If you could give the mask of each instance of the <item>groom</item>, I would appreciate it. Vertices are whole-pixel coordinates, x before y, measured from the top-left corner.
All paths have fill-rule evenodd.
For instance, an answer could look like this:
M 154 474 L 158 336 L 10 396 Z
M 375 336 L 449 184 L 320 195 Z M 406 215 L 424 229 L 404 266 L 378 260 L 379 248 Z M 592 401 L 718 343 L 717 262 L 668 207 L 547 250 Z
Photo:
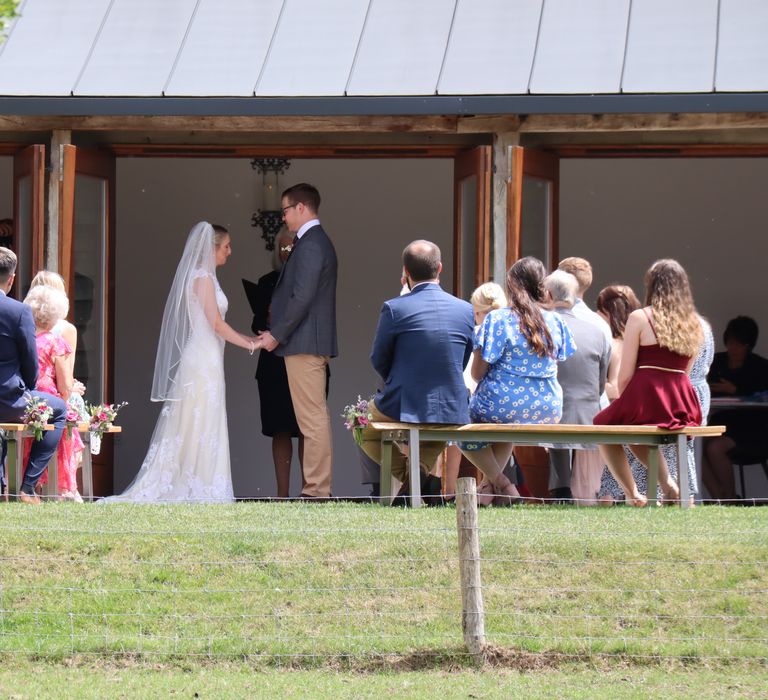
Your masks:
M 320 195 L 314 186 L 302 182 L 284 191 L 281 204 L 283 218 L 289 231 L 295 234 L 295 242 L 274 289 L 271 304 L 271 330 L 259 333 L 262 348 L 284 357 L 292 401 L 298 424 L 304 438 L 303 473 L 305 484 L 301 498 L 328 498 L 331 493 L 332 453 L 330 417 L 326 401 L 326 375 L 329 358 L 337 356 L 336 307 L 337 259 L 333 244 L 323 229 L 318 218 Z
M 0 247 L 0 422 L 21 422 L 25 410 L 27 398 L 31 395 L 44 399 L 53 410 L 52 419 L 54 429 L 43 433 L 43 439 L 33 441 L 23 480 L 18 497 L 21 502 L 39 505 L 40 499 L 35 493 L 35 487 L 49 461 L 56 451 L 64 429 L 66 416 L 66 406 L 63 400 L 50 394 L 32 390 L 36 384 L 38 372 L 38 362 L 34 322 L 30 307 L 6 296 L 14 282 L 17 259 L 15 254 L 7 248 Z M 3 458 L 6 451 L 3 444 Z

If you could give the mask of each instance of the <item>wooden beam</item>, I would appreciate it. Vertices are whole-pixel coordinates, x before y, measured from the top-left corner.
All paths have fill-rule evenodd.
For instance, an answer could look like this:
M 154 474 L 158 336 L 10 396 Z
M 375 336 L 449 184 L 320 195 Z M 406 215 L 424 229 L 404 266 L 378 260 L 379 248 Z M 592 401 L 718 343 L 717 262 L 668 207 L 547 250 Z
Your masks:
M 388 133 L 456 133 L 458 117 L 437 115 L 417 116 L 340 116 L 318 117 L 290 116 L 263 117 L 257 116 L 97 116 L 93 115 L 73 116 L 29 116 L 1 115 L 0 120 L 0 130 L 49 130 L 64 129 L 93 131 L 116 130 L 145 131 L 212 131 L 277 132 Z
M 521 118 L 520 133 L 577 132 L 688 131 L 723 129 L 756 129 L 768 127 L 768 113 L 687 113 L 683 114 L 671 113 L 658 113 L 654 114 L 608 114 L 586 115 L 528 115 Z
M 507 115 L 494 115 L 462 117 L 458 120 L 457 129 L 458 133 L 492 133 L 513 132 L 517 131 L 521 123 L 521 117 L 518 115 L 511 114 Z
M 102 147 L 117 156 L 142 157 L 247 158 L 277 156 L 282 157 L 299 158 L 452 158 L 468 148 L 464 145 L 390 145 L 386 144 L 372 145 L 333 145 L 329 146 L 315 145 L 224 145 L 192 144 L 148 144 L 112 143 Z

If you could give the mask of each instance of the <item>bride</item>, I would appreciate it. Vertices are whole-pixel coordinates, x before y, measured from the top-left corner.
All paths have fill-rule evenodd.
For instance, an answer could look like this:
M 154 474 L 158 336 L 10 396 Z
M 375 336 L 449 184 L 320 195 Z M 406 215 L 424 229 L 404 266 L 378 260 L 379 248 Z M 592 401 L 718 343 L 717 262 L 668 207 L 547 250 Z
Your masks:
M 230 465 L 223 360 L 225 340 L 252 352 L 259 347 L 258 340 L 238 333 L 223 320 L 229 303 L 217 281 L 216 268 L 224 264 L 231 253 L 230 235 L 223 227 L 200 222 L 191 230 L 166 303 L 159 340 L 151 396 L 152 401 L 164 401 L 144 462 L 132 483 L 122 494 L 103 500 L 139 502 L 228 502 L 234 500 Z

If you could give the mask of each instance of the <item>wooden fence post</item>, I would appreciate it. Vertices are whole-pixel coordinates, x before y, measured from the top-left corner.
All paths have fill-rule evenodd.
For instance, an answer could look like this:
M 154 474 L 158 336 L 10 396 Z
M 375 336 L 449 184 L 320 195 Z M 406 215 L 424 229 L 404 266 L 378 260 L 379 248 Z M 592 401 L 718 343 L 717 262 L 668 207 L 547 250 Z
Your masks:
M 465 644 L 472 655 L 482 662 L 485 643 L 484 612 L 480 564 L 480 549 L 477 523 L 478 515 L 475 478 L 458 478 L 456 489 L 456 504 L 460 575 L 462 596 L 462 627 Z

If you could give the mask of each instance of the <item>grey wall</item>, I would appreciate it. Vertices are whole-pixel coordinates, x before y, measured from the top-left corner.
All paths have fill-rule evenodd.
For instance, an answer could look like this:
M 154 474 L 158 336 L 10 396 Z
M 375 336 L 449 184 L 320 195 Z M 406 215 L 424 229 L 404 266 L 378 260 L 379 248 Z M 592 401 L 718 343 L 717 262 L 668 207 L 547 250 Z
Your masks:
M 124 432 L 116 442 L 115 488 L 118 492 L 128 484 L 143 460 L 159 407 L 148 401 L 157 339 L 165 299 L 188 231 L 200 219 L 225 224 L 232 232 L 233 254 L 218 276 L 230 303 L 227 321 L 239 331 L 248 332 L 252 319 L 239 281 L 244 277 L 253 280 L 272 269 L 259 232 L 250 226 L 251 215 L 258 205 L 255 192 L 260 181 L 247 160 L 173 159 L 119 159 L 117 170 L 116 381 L 114 400 L 131 402 L 121 415 Z M 330 408 L 334 430 L 334 495 L 342 496 L 368 493 L 361 485 L 357 450 L 340 417 L 342 407 L 360 395 L 366 396 L 374 391 L 376 379 L 369 362 L 370 346 L 382 301 L 400 293 L 400 251 L 411 240 L 424 237 L 436 241 L 443 249 L 446 287 L 452 279 L 452 160 L 294 160 L 283 181 L 286 185 L 305 180 L 318 186 L 322 194 L 321 220 L 335 243 L 339 259 L 338 318 L 340 357 L 331 362 Z M 229 345 L 225 357 L 233 477 L 237 497 L 274 495 L 275 487 L 269 439 L 261 435 L 255 374 L 256 357 Z M 292 495 L 301 489 L 296 461 L 292 477 Z
M 591 260 L 595 279 L 587 299 L 592 305 L 600 289 L 613 282 L 629 283 L 643 300 L 643 275 L 652 262 L 661 257 L 677 258 L 688 271 L 699 311 L 711 321 L 719 350 L 723 347 L 720 339 L 726 322 L 738 314 L 753 315 L 763 331 L 756 351 L 768 356 L 768 309 L 764 282 L 768 257 L 768 237 L 764 234 L 768 212 L 768 159 L 566 159 L 561 161 L 560 256 L 579 255 Z

